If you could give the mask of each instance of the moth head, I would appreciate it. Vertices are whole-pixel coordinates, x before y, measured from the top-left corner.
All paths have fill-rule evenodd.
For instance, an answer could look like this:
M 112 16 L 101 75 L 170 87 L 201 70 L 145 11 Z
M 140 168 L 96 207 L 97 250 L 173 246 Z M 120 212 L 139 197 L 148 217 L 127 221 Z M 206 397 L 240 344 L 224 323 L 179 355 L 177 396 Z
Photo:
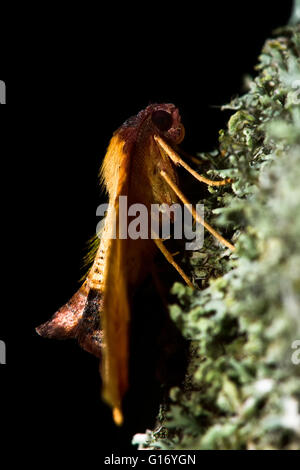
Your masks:
M 151 120 L 156 132 L 157 132 L 163 137 L 175 144 L 179 144 L 183 140 L 185 133 L 184 127 L 181 122 L 181 118 L 178 109 L 172 104 L 162 104 L 160 105 L 156 105 L 152 111 L 151 116 Z

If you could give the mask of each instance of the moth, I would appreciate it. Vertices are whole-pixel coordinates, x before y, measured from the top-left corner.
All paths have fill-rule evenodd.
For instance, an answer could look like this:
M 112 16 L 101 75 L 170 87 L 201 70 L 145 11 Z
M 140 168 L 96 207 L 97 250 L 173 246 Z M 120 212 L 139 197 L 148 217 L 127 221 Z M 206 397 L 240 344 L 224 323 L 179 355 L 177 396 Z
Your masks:
M 120 426 L 123 422 L 122 400 L 129 386 L 128 379 L 128 363 L 131 310 L 133 294 L 149 272 L 157 252 L 161 251 L 165 257 L 178 272 L 189 286 L 194 286 L 164 244 L 164 240 L 157 238 L 135 239 L 121 237 L 120 233 L 126 231 L 125 222 L 119 214 L 120 196 L 126 196 L 129 204 L 142 203 L 150 210 L 151 204 L 171 204 L 180 202 L 188 205 L 188 200 L 181 191 L 178 184 L 177 166 L 182 166 L 199 181 L 208 185 L 219 186 L 226 184 L 231 180 L 213 181 L 199 174 L 184 161 L 175 150 L 184 137 L 185 132 L 178 109 L 172 104 L 151 104 L 135 116 L 130 118 L 114 133 L 109 145 L 100 171 L 101 181 L 108 193 L 109 201 L 102 237 L 92 265 L 85 280 L 77 293 L 46 322 L 36 329 L 37 333 L 44 337 L 61 339 L 68 338 L 76 338 L 82 348 L 101 359 L 102 393 L 103 399 L 111 406 L 115 423 Z M 233 251 L 234 246 L 203 220 L 195 210 L 191 208 L 192 216 L 200 223 L 222 244 Z M 114 223 L 117 229 L 113 237 L 113 229 Z

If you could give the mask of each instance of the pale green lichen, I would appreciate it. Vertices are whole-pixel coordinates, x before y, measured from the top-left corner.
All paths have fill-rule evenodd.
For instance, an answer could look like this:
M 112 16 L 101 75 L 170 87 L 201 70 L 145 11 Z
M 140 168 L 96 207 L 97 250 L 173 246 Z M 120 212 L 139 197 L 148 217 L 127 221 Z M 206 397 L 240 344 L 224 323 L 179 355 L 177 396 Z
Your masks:
M 134 439 L 142 448 L 175 449 L 300 449 L 300 365 L 292 362 L 292 343 L 300 337 L 300 31 L 296 13 L 289 27 L 280 29 L 278 38 L 267 41 L 259 58 L 258 76 L 249 82 L 249 92 L 224 107 L 235 111 L 229 121 L 227 131 L 220 131 L 220 146 L 218 152 L 202 155 L 202 159 L 213 162 L 211 176 L 232 177 L 235 182 L 229 187 L 210 189 L 209 196 L 204 201 L 207 219 L 220 228 L 225 236 L 231 236 L 238 249 L 231 255 L 207 236 L 201 253 L 194 253 L 190 260 L 191 272 L 203 289 L 195 291 L 178 283 L 172 288 L 179 301 L 170 308 L 171 317 L 186 338 L 191 341 L 191 358 L 184 386 L 171 389 L 169 401 L 161 410 L 160 419 L 161 428 L 156 432 L 148 431 Z

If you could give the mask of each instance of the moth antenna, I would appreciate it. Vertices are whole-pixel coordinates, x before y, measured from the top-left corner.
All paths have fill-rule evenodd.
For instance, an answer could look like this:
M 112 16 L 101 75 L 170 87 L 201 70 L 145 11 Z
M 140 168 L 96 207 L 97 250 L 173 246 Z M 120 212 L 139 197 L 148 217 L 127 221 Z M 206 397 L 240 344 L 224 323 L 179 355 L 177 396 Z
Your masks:
M 169 157 L 177 166 L 179 165 L 186 169 L 192 176 L 199 181 L 204 183 L 210 186 L 222 186 L 227 184 L 233 181 L 229 178 L 218 181 L 211 180 L 199 174 L 194 170 L 183 160 L 180 157 L 160 136 L 155 135 L 154 138 L 155 140 L 163 150 Z

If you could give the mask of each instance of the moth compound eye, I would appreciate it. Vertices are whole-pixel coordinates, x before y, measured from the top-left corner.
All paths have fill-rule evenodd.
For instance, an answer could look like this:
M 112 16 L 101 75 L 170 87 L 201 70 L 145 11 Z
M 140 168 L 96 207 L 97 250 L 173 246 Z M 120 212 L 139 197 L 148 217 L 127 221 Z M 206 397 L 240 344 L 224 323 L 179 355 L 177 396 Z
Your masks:
M 171 127 L 173 122 L 171 114 L 162 110 L 157 110 L 152 113 L 152 121 L 155 125 L 160 131 L 168 131 Z

